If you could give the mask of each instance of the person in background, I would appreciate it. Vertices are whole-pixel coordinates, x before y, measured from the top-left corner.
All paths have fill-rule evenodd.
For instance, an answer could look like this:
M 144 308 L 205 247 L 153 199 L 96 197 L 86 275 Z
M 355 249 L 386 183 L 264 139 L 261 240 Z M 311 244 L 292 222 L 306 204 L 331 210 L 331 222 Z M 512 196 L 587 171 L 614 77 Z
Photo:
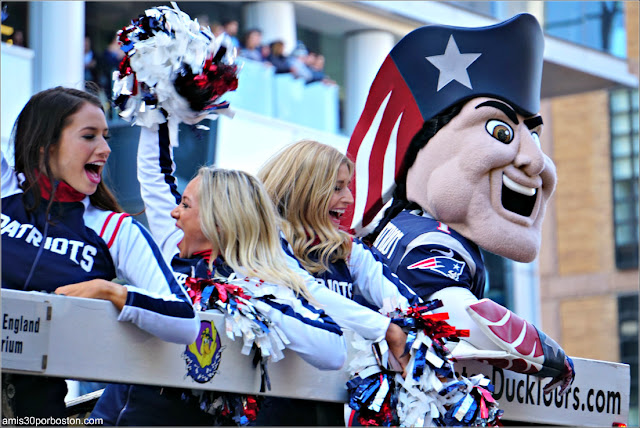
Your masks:
M 361 313 L 369 312 L 368 308 L 385 313 L 421 302 L 414 292 L 404 284 L 372 252 L 367 246 L 339 228 L 340 217 L 353 202 L 353 197 L 349 188 L 354 165 L 346 156 L 333 147 L 310 140 L 302 140 L 283 149 L 269 160 L 258 173 L 277 209 L 282 221 L 282 228 L 296 258 L 306 270 L 312 274 L 320 285 L 362 305 Z M 316 416 L 320 425 L 343 424 L 343 404 L 319 403 L 301 400 L 271 398 L 267 401 L 271 406 L 269 421 L 281 425 L 309 425 Z M 360 324 L 341 324 L 364 336 L 364 322 Z
M 242 40 L 241 48 L 239 50 L 239 56 L 255 61 L 260 62 L 264 61 L 266 57 L 263 57 L 262 48 L 262 32 L 258 29 L 250 29 L 243 35 Z
M 269 43 L 270 53 L 266 60 L 275 67 L 275 74 L 291 73 L 291 66 L 288 59 L 284 54 L 284 44 L 281 40 L 277 40 Z
M 222 26 L 225 33 L 230 37 L 233 47 L 240 49 L 240 44 L 238 38 L 237 38 L 239 27 L 238 21 L 234 19 L 226 19 L 222 21 Z
M 303 79 L 307 83 L 311 81 L 312 77 L 312 71 L 308 65 L 309 57 L 309 53 L 306 47 L 302 42 L 298 41 L 296 47 L 288 58 L 288 59 L 290 65 L 291 73 L 297 78 Z
M 224 28 L 220 22 L 215 21 L 211 23 L 210 28 L 213 35 L 216 39 L 225 33 Z
M 84 80 L 88 82 L 97 82 L 97 60 L 94 52 L 92 48 L 92 44 L 91 40 L 89 36 L 85 36 L 84 43 Z
M 128 214 L 124 213 L 101 176 L 111 151 L 108 143 L 109 131 L 100 100 L 87 92 L 71 88 L 57 87 L 34 94 L 20 113 L 14 125 L 11 142 L 15 150 L 15 167 L 11 169 L 2 152 L 2 289 L 37 291 L 69 296 L 108 300 L 120 311 L 118 321 L 133 323 L 142 329 L 166 341 L 189 344 L 196 340 L 200 324 L 187 293 L 177 282 L 148 231 Z M 15 391 L 12 397 L 7 396 L 14 417 L 66 417 L 65 398 L 67 387 L 64 379 L 20 374 L 3 374 L 3 395 L 8 390 Z M 124 285 L 111 281 L 118 277 Z
M 307 83 L 322 82 L 328 85 L 334 85 L 337 83 L 327 76 L 324 70 L 325 63 L 325 59 L 324 55 L 318 53 L 310 52 L 308 65 L 311 70 L 312 75 L 311 80 Z
M 100 72 L 99 75 L 99 83 L 108 99 L 111 99 L 113 82 L 112 76 L 114 71 L 118 70 L 120 63 L 126 54 L 121 50 L 117 35 L 109 39 L 109 43 L 103 52 L 98 63 Z
M 13 35 L 11 39 L 14 46 L 18 46 L 25 47 L 25 43 L 24 32 L 21 30 L 16 30 Z

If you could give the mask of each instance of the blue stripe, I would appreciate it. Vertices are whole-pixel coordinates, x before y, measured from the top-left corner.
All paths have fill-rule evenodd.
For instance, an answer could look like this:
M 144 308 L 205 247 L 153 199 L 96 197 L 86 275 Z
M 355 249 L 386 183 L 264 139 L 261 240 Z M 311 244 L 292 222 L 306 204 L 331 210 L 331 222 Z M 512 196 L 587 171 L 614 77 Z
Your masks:
M 306 272 L 306 271 L 298 259 L 294 255 L 292 251 L 290 250 L 288 240 L 287 242 L 285 238 L 281 237 L 281 245 L 286 254 L 294 260 L 295 260 L 299 268 Z M 300 299 L 304 307 L 313 312 L 319 314 L 323 314 L 324 312 L 323 310 L 316 307 L 312 305 L 305 299 Z M 312 276 L 311 274 L 308 275 Z M 315 282 L 315 277 L 314 280 Z
M 295 311 L 291 306 L 279 303 L 277 303 L 267 299 L 259 299 L 276 309 L 277 309 L 286 316 L 289 316 L 299 320 L 303 323 L 341 336 L 343 333 L 341 328 L 324 312 L 319 320 L 312 320 L 303 316 Z
M 194 316 L 193 308 L 191 306 L 191 300 L 183 287 L 178 283 L 173 274 L 173 272 L 166 264 L 160 250 L 147 229 L 136 220 L 130 217 L 133 225 L 137 226 L 143 236 L 149 245 L 157 262 L 158 267 L 160 268 L 163 274 L 171 292 L 173 294 L 179 299 L 187 303 L 191 310 L 190 318 Z M 174 304 L 182 304 L 179 302 L 168 302 Z
M 383 260 L 379 255 L 357 238 L 353 238 L 353 243 L 361 246 L 372 255 L 375 260 L 382 265 L 382 272 L 384 277 L 394 284 L 402 296 L 403 295 L 407 299 L 410 305 L 414 305 L 422 302 L 419 296 L 414 293 L 411 288 L 399 279 L 383 261 Z
M 168 185 L 171 193 L 174 197 L 177 205 L 181 200 L 181 196 L 177 189 L 176 179 L 172 174 L 172 160 L 170 152 L 170 143 L 169 132 L 167 123 L 159 124 L 159 130 L 158 134 L 159 138 L 159 164 L 161 173 L 164 175 L 164 180 Z
M 290 248 L 290 245 L 286 239 L 281 236 L 280 241 L 281 241 L 281 245 L 286 254 L 292 258 L 297 262 L 299 267 L 304 270 L 304 269 L 300 262 L 295 256 Z
M 129 290 L 127 297 L 127 305 L 139 308 L 163 315 L 175 318 L 193 319 L 196 316 L 194 310 L 190 303 L 182 301 L 168 301 L 148 296 L 135 291 Z

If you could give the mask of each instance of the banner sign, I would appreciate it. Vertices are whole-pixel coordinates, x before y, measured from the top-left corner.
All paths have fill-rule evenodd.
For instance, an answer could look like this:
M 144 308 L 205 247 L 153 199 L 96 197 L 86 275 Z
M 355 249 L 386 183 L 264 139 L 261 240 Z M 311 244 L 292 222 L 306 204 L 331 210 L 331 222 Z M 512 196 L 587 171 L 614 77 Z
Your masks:
M 311 366 L 293 352 L 286 350 L 284 360 L 266 365 L 272 389 L 261 393 L 261 371 L 253 365 L 252 356 L 241 355 L 242 339 L 230 340 L 226 335 L 223 315 L 216 312 L 200 312 L 201 326 L 199 339 L 191 345 L 179 345 L 165 342 L 141 330 L 129 322 L 117 322 L 118 310 L 108 301 L 2 289 L 1 293 L 3 329 L 2 354 L 2 372 L 25 373 L 59 377 L 121 383 L 130 383 L 224 391 L 246 394 L 259 394 L 345 403 L 348 398 L 345 384 L 349 377 L 347 370 L 323 371 Z M 546 395 L 541 391 L 549 380 L 512 372 L 473 361 L 460 361 L 455 364 L 456 371 L 467 377 L 479 373 L 485 374 L 495 386 L 494 396 L 504 413 L 503 420 L 567 426 L 611 426 L 615 423 L 627 423 L 629 408 L 630 369 L 626 364 L 575 358 L 576 378 L 568 394 L 559 397 L 555 391 Z M 349 342 L 351 332 L 344 333 Z M 350 356 L 356 353 L 349 348 Z
M 574 382 L 566 394 L 559 396 L 556 390 L 549 394 L 543 394 L 543 388 L 551 379 L 521 374 L 473 361 L 462 361 L 454 365 L 456 370 L 464 376 L 482 373 L 490 379 L 495 389 L 493 395 L 498 402 L 500 408 L 505 410 L 504 418 L 511 421 L 534 422 L 542 424 L 555 424 L 573 426 L 611 426 L 615 423 L 628 423 L 630 384 L 630 371 L 628 365 L 601 361 L 573 358 L 576 374 Z
M 40 372 L 46 370 L 50 331 L 49 325 L 50 321 L 51 305 L 47 302 L 32 302 L 21 300 L 8 300 L 2 299 L 2 338 L 1 342 L 2 360 L 2 369 L 17 369 Z

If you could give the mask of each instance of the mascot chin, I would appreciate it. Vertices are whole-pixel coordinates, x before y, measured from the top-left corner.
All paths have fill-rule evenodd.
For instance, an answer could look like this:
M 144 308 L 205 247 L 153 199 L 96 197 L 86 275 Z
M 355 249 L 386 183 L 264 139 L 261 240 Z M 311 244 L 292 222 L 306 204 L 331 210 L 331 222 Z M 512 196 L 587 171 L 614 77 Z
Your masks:
M 353 187 L 355 199 L 354 212 L 344 216 L 343 225 L 372 245 L 388 266 L 424 300 L 440 299 L 445 305 L 439 310 L 449 313 L 452 325 L 470 330 L 470 335 L 451 351 L 456 359 L 477 358 L 512 371 L 553 378 L 545 388 L 547 392 L 558 386 L 565 392 L 574 378 L 573 362 L 555 342 L 533 325 L 499 304 L 483 297 L 485 285 L 485 267 L 479 248 L 519 262 L 532 262 L 538 255 L 545 209 L 556 185 L 556 171 L 553 162 L 541 149 L 540 140 L 543 130 L 543 119 L 539 114 L 544 42 L 542 30 L 533 15 L 522 14 L 490 27 L 464 28 L 433 25 L 419 28 L 405 36 L 391 51 L 383 63 L 371 87 L 364 110 L 354 130 L 348 148 L 348 156 L 357 163 Z

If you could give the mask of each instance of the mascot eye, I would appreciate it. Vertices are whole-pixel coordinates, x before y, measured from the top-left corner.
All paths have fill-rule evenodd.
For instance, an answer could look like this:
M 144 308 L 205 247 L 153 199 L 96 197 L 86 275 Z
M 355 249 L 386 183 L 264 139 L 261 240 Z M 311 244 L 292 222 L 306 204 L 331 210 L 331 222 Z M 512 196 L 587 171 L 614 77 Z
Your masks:
M 497 120 L 489 120 L 486 125 L 486 129 L 491 136 L 501 142 L 506 144 L 510 143 L 513 139 L 513 132 L 511 127 L 505 123 L 501 121 Z
M 538 147 L 541 147 L 541 145 L 538 133 L 534 132 L 531 135 L 534 141 Z

